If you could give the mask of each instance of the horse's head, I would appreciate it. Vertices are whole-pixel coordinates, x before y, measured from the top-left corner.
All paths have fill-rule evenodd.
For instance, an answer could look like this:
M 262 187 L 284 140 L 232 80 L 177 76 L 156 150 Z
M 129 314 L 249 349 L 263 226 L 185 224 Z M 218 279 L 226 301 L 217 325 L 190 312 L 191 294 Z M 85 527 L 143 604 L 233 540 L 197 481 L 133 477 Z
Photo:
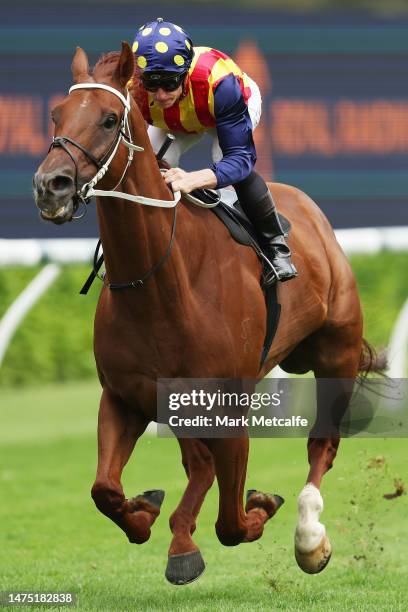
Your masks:
M 123 42 L 121 54 L 109 54 L 100 60 L 90 75 L 87 54 L 78 47 L 71 64 L 74 84 L 91 84 L 97 82 L 111 87 L 120 92 L 119 96 L 105 89 L 82 88 L 73 90 L 52 112 L 52 118 L 55 125 L 55 135 L 47 156 L 38 169 L 33 179 L 34 197 L 42 218 L 60 224 L 73 219 L 81 201 L 81 190 L 95 175 L 99 168 L 108 160 L 120 138 L 126 106 L 122 96 L 126 95 L 126 85 L 134 73 L 134 57 L 130 46 Z M 126 161 L 127 152 L 124 147 L 119 147 L 109 167 L 109 178 L 113 181 L 120 176 Z

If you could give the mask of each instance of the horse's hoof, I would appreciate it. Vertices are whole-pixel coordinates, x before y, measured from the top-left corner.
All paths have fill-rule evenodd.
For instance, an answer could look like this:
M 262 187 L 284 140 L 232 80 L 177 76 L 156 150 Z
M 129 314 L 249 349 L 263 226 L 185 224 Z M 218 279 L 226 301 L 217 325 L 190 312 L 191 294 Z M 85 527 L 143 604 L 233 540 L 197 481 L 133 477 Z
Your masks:
M 284 498 L 277 494 L 274 494 L 273 496 L 277 504 L 277 511 L 285 502 Z
M 142 497 L 146 499 L 149 503 L 158 508 L 160 508 L 163 502 L 165 495 L 165 491 L 163 490 L 148 490 L 148 491 L 143 492 Z
M 165 575 L 167 580 L 174 585 L 186 585 L 198 579 L 205 570 L 205 564 L 203 559 L 199 550 L 192 552 L 174 555 L 169 557 Z
M 255 489 L 251 489 L 247 491 L 245 512 L 247 512 L 252 509 L 256 507 L 264 507 L 270 516 L 273 516 L 284 503 L 284 498 L 277 494 L 265 494 Z M 271 509 L 270 506 L 274 506 Z
M 249 499 L 253 494 L 255 494 L 259 492 L 255 489 L 251 489 L 247 491 L 246 500 L 247 503 Z
M 330 560 L 332 552 L 330 541 L 325 534 L 320 544 L 315 550 L 305 553 L 298 551 L 295 547 L 295 555 L 298 566 L 306 573 L 313 574 L 319 573 L 326 567 Z

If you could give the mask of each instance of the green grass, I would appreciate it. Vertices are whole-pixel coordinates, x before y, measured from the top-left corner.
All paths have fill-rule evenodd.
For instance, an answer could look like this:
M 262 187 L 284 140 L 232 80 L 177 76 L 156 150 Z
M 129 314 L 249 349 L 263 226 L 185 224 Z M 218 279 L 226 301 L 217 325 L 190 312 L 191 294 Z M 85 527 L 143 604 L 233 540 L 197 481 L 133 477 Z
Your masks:
M 124 475 L 125 490 L 130 497 L 148 488 L 165 488 L 166 495 L 161 514 L 153 528 L 151 540 L 142 546 L 130 545 L 121 531 L 95 509 L 89 493 L 96 469 L 96 418 L 99 390 L 96 383 L 83 383 L 21 390 L 3 390 L 1 397 L 2 414 L 0 479 L 1 483 L 0 522 L 0 590 L 71 591 L 77 592 L 80 610 L 138 611 L 153 610 L 312 610 L 328 612 L 332 610 L 408 610 L 407 572 L 408 496 L 388 501 L 381 496 L 392 491 L 394 478 L 407 479 L 406 440 L 344 440 L 334 467 L 325 478 L 322 489 L 325 505 L 322 517 L 333 545 L 333 557 L 325 572 L 315 576 L 304 575 L 296 566 L 293 554 L 293 533 L 296 520 L 296 498 L 303 485 L 307 471 L 305 440 L 253 439 L 247 486 L 280 493 L 287 502 L 266 527 L 263 538 L 258 542 L 231 548 L 222 547 L 216 538 L 214 530 L 217 508 L 216 485 L 209 493 L 199 518 L 195 539 L 208 566 L 200 581 L 185 587 L 171 587 L 164 578 L 169 539 L 168 518 L 180 498 L 185 482 L 176 441 L 144 436 L 138 444 Z M 375 467 L 369 467 L 371 457 L 379 457 Z
M 359 293 L 363 309 L 365 337 L 376 347 L 387 346 L 394 325 L 400 311 L 408 297 L 408 252 L 394 252 L 384 251 L 377 255 L 352 255 L 351 264 L 357 280 Z
M 97 298 L 99 291 L 99 281 L 95 282 L 88 296 L 79 295 L 79 291 L 90 271 L 90 266 L 73 265 L 65 267 L 56 281 L 31 310 L 16 332 L 8 349 L 0 371 L 0 386 L 40 385 L 46 382 L 74 380 L 85 378 L 93 378 L 95 370 L 93 351 L 93 324 Z M 27 285 L 39 272 L 40 268 L 25 268 L 17 267 L 0 269 L 0 318 L 7 308 Z
M 71 265 L 65 268 L 55 283 L 30 312 L 17 331 L 8 350 L 0 372 L 0 387 L 28 385 L 38 385 L 51 382 L 94 378 L 95 369 L 92 345 L 93 322 L 100 282 L 95 282 L 88 296 L 81 296 L 78 292 L 89 273 L 89 266 Z M 386 346 L 399 312 L 408 296 L 408 252 L 394 253 L 385 251 L 379 254 L 371 256 L 364 255 L 351 257 L 351 262 L 356 275 L 365 317 L 365 338 L 376 347 Z M 0 268 L 0 317 L 28 283 L 38 273 L 39 268 L 19 268 Z

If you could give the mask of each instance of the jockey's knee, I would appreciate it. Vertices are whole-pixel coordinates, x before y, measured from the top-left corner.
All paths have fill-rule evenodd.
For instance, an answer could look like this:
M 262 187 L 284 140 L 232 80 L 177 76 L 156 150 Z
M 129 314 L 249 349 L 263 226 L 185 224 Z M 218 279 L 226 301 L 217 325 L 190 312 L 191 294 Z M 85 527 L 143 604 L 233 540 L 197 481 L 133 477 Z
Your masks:
M 245 179 L 234 185 L 239 200 L 245 202 L 252 201 L 256 202 L 263 198 L 263 197 L 268 190 L 268 188 L 265 181 L 260 174 L 253 170 Z

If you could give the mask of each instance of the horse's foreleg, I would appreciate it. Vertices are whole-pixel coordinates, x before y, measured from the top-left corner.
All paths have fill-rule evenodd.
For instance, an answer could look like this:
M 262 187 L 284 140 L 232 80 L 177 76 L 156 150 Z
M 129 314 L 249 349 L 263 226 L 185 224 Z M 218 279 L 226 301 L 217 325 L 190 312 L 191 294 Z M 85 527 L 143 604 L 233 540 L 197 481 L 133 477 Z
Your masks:
M 300 494 L 298 500 L 298 522 L 295 534 L 295 554 L 298 565 L 304 571 L 308 573 L 317 573 L 323 570 L 329 562 L 331 555 L 331 545 L 326 533 L 325 526 L 319 522 L 319 517 L 323 509 L 323 499 L 319 489 L 324 474 L 331 468 L 336 455 L 340 440 L 340 424 L 349 404 L 358 367 L 353 367 L 353 361 L 351 357 L 348 365 L 341 369 L 324 370 L 320 372 L 315 371 L 317 387 L 317 414 L 315 423 L 310 433 L 308 441 L 308 459 L 310 466 L 307 482 Z
M 131 543 L 144 543 L 150 536 L 150 527 L 158 515 L 163 496 L 161 492 L 150 492 L 129 500 L 125 498 L 121 482 L 121 474 L 132 452 L 136 442 L 146 428 L 148 422 L 138 414 L 134 412 L 117 397 L 104 388 L 101 399 L 98 421 L 98 465 L 95 483 L 92 488 L 92 496 L 98 509 L 118 525 L 126 534 Z
M 247 535 L 248 529 L 243 503 L 243 497 L 249 446 L 249 438 L 210 439 L 208 443 L 213 455 L 219 490 L 219 510 L 216 525 L 217 536 L 221 543 L 227 546 L 232 546 L 243 542 Z
M 266 521 L 274 515 L 283 502 L 282 498 L 276 495 L 265 494 L 254 490 L 248 492 L 246 509 L 247 514 L 244 509 L 243 502 L 249 446 L 249 441 L 247 437 L 232 439 L 212 439 L 207 442 L 213 454 L 219 489 L 219 511 L 216 526 L 216 532 L 219 539 L 224 545 L 231 546 L 244 542 L 253 541 L 261 537 Z
M 170 518 L 170 526 L 173 536 L 169 550 L 169 558 L 165 576 L 171 583 L 181 585 L 186 584 L 198 578 L 206 568 L 199 550 L 191 537 L 196 527 L 196 520 L 206 494 L 213 482 L 215 474 L 213 459 L 210 451 L 200 440 L 192 439 L 179 439 L 182 455 L 182 460 L 188 479 L 188 485 L 177 508 Z

